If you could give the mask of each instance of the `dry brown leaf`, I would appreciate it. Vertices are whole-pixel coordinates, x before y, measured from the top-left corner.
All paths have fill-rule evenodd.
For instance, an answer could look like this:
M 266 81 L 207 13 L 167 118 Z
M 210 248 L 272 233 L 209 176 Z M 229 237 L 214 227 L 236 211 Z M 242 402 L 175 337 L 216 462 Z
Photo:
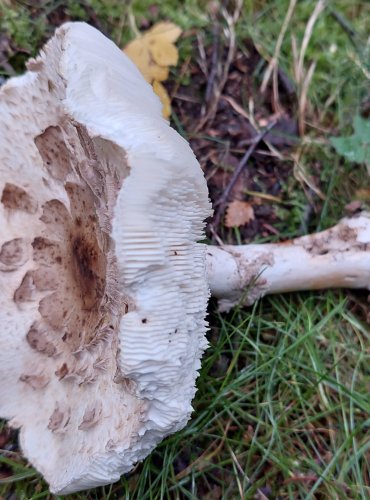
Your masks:
M 248 223 L 253 220 L 255 216 L 253 207 L 250 203 L 242 201 L 235 200 L 228 205 L 225 220 L 225 226 L 229 228 L 242 226 Z
M 163 114 L 167 119 L 171 113 L 170 99 L 166 90 L 159 82 L 166 80 L 169 74 L 169 66 L 178 64 L 178 51 L 174 44 L 180 35 L 182 31 L 178 26 L 170 22 L 160 22 L 144 33 L 129 43 L 123 50 L 135 64 L 148 82 L 152 84 L 163 105 Z
M 362 201 L 369 201 L 370 197 L 370 190 L 365 188 L 361 188 L 356 190 L 355 195 L 356 198 Z

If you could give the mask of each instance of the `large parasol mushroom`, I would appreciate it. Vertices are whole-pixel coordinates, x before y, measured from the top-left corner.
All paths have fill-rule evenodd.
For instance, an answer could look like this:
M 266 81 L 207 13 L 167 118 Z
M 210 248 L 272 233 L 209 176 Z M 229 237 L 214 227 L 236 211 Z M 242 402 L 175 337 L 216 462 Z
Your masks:
M 112 482 L 146 456 L 162 438 L 184 426 L 190 417 L 200 359 L 206 346 L 205 321 L 209 284 L 225 310 L 243 297 L 249 303 L 265 293 L 331 286 L 368 287 L 370 227 L 367 215 L 341 222 L 336 228 L 315 236 L 308 236 L 283 245 L 213 248 L 197 242 L 202 239 L 203 221 L 211 212 L 205 179 L 189 146 L 161 116 L 161 103 L 129 59 L 98 31 L 81 22 L 62 25 L 37 59 L 29 62 L 27 74 L 10 80 L 0 90 L 0 317 L 0 416 L 9 420 L 10 425 L 20 429 L 20 444 L 25 455 L 48 481 L 52 492 L 63 494 Z

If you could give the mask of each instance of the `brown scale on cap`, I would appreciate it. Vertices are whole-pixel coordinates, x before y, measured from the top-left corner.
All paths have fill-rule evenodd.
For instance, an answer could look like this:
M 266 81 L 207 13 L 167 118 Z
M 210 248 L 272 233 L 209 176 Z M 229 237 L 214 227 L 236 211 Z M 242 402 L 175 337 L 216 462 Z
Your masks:
M 91 428 L 95 426 L 99 421 L 101 417 L 102 413 L 102 401 L 95 401 L 85 409 L 83 417 L 81 422 L 79 426 L 79 430 L 86 430 Z
M 48 341 L 47 337 L 49 332 L 41 327 L 43 326 L 36 323 L 34 323 L 29 330 L 26 337 L 28 343 L 32 348 L 41 353 L 45 353 L 46 355 L 51 357 L 56 354 L 56 348 L 52 343 Z
M 35 285 L 33 277 L 33 271 L 28 271 L 24 276 L 19 287 L 17 289 L 14 294 L 14 301 L 19 305 L 25 302 L 32 302 L 36 299 L 36 295 L 37 291 Z
M 50 417 L 48 427 L 52 432 L 63 433 L 65 430 L 70 420 L 71 413 L 71 409 L 68 407 L 62 407 L 57 403 L 55 408 L 53 412 Z
M 3 244 L 0 249 L 0 269 L 6 271 L 12 271 L 16 269 L 24 263 L 26 256 L 25 241 L 21 238 L 16 238 L 11 240 L 4 243 Z
M 6 209 L 13 210 L 19 210 L 24 211 L 30 213 L 35 213 L 37 210 L 37 204 L 27 192 L 22 188 L 18 186 L 11 183 L 6 183 L 3 190 L 1 198 L 1 202 Z
M 111 167 L 105 159 L 105 143 L 103 139 L 96 140 L 96 146 L 85 129 L 79 125 L 65 121 L 59 126 L 49 127 L 34 140 L 47 174 L 62 185 L 66 195 L 65 200 L 51 199 L 42 205 L 42 214 L 40 218 L 46 229 L 31 242 L 34 269 L 27 271 L 14 294 L 14 301 L 19 305 L 32 301 L 39 301 L 40 320 L 32 324 L 26 336 L 29 346 L 40 353 L 61 359 L 54 374 L 61 380 L 73 378 L 90 383 L 96 379 L 95 371 L 107 363 L 105 359 L 97 359 L 92 368 L 87 370 L 84 363 L 76 354 L 86 348 L 92 348 L 110 337 L 115 344 L 114 334 L 121 315 L 127 313 L 123 298 L 119 297 L 112 276 L 116 276 L 112 244 L 109 234 L 111 217 L 117 191 L 123 180 L 124 172 L 110 171 Z M 11 208 L 26 209 L 35 206 L 25 191 L 7 184 L 1 201 Z M 22 258 L 21 240 L 16 239 L 1 249 L 0 261 L 14 265 Z M 117 315 L 117 305 L 122 299 L 123 304 Z M 32 385 L 28 374 L 23 380 Z
M 35 138 L 35 143 L 43 161 L 45 167 L 50 175 L 55 179 L 62 181 L 64 180 L 70 171 L 70 160 L 71 162 L 70 154 L 64 140 L 62 128 L 58 126 L 50 126 L 42 134 Z
M 44 389 L 42 388 L 46 387 L 49 382 L 49 378 L 47 375 L 43 374 L 34 374 L 30 375 L 28 374 L 24 374 L 20 377 L 20 381 L 25 382 L 23 383 L 27 384 L 35 390 L 40 389 Z

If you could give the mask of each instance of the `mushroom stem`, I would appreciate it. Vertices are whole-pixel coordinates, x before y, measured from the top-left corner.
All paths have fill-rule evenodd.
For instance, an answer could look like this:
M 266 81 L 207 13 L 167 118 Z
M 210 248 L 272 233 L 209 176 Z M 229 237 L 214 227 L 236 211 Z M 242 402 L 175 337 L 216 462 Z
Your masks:
M 220 310 L 228 310 L 240 301 L 244 304 L 250 305 L 264 295 L 284 292 L 330 288 L 370 288 L 370 213 L 363 213 L 356 217 L 343 219 L 336 226 L 324 231 L 276 244 L 255 244 L 236 246 L 207 247 L 207 270 L 208 280 L 212 295 L 219 299 Z

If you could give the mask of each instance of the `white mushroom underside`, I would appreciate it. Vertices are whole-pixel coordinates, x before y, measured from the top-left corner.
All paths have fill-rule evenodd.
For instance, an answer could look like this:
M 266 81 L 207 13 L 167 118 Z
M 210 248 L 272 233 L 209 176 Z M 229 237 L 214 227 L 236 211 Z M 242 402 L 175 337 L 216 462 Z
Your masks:
M 115 481 L 148 453 L 163 437 L 183 427 L 189 418 L 201 356 L 206 345 L 204 320 L 208 295 L 205 276 L 205 248 L 196 242 L 202 238 L 204 220 L 210 213 L 205 179 L 187 143 L 162 119 L 159 101 L 133 64 L 103 35 L 83 23 L 63 25 L 25 76 L 10 80 L 0 91 L 0 318 L 3 326 L 0 335 L 0 415 L 19 428 L 22 451 L 47 480 L 53 493 L 67 493 Z

